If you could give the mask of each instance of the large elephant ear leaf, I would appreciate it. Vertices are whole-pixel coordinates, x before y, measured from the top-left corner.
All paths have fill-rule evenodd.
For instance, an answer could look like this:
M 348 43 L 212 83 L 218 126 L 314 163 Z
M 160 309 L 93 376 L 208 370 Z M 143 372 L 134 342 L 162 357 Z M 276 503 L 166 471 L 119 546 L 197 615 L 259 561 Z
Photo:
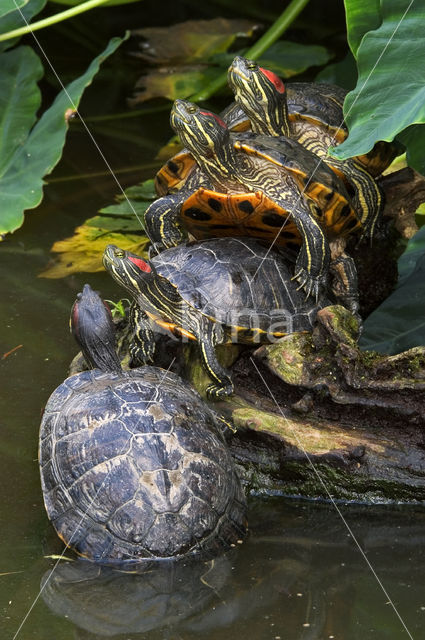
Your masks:
M 357 58 L 357 52 L 363 37 L 367 32 L 377 29 L 380 25 L 382 21 L 380 10 L 380 4 L 379 0 L 345 0 L 345 5 L 347 28 L 347 38 L 352 54 Z
M 379 3 L 362 0 L 345 0 L 347 19 L 348 36 L 351 48 L 357 59 L 358 79 L 355 89 L 348 94 L 344 106 L 344 113 L 350 133 L 346 141 L 332 151 L 333 156 L 343 159 L 368 152 L 378 140 L 392 141 L 395 136 L 411 125 L 425 123 L 425 39 L 422 34 L 425 21 L 425 3 L 402 0 L 383 0 Z M 425 143 L 425 127 L 419 127 L 416 133 L 421 139 L 421 148 Z M 415 162 L 416 152 L 411 154 L 414 168 L 421 169 Z
M 43 193 L 43 177 L 51 172 L 61 157 L 68 127 L 69 114 L 77 107 L 85 89 L 92 81 L 103 61 L 115 51 L 125 38 L 113 38 L 102 53 L 94 59 L 84 74 L 70 84 L 59 93 L 53 103 L 43 114 L 36 124 L 30 129 L 40 100 L 38 87 L 34 81 L 27 80 L 25 86 L 16 83 L 12 67 L 8 68 L 3 67 L 2 76 L 3 117 L 0 126 L 1 139 L 7 136 L 7 152 L 2 159 L 0 175 L 0 198 L 2 205 L 0 213 L 0 234 L 14 231 L 22 225 L 24 217 L 24 211 L 35 207 L 41 202 Z M 35 78 L 38 74 L 39 63 L 31 50 L 25 47 L 19 48 L 2 55 L 2 61 L 7 60 L 24 74 L 25 65 L 21 59 L 17 60 L 23 49 L 27 51 L 25 58 L 37 71 Z
M 409 241 L 406 251 L 400 258 L 398 263 L 399 275 L 399 281 L 395 290 L 366 320 L 364 324 L 364 330 L 360 342 L 360 346 L 365 349 L 374 350 L 384 353 L 393 354 L 401 352 L 416 346 L 425 345 L 425 226 Z

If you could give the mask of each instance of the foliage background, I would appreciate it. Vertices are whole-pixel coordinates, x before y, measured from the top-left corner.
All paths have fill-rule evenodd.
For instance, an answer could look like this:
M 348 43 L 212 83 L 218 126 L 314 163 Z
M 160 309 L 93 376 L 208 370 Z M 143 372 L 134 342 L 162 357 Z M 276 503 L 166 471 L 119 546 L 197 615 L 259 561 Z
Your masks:
M 102 0 L 92 0 L 88 3 L 64 2 L 79 6 L 69 9 L 43 0 L 0 0 L 0 59 L 3 71 L 0 82 L 0 232 L 5 236 L 22 225 L 25 211 L 35 210 L 43 198 L 43 185 L 61 158 L 68 130 L 95 141 L 104 135 L 124 146 L 132 128 L 123 126 L 156 110 L 164 115 L 175 97 L 205 100 L 217 110 L 232 98 L 225 84 L 225 71 L 235 52 L 253 57 L 285 78 L 336 82 L 350 90 L 344 108 L 351 136 L 332 153 L 342 158 L 367 152 L 377 139 L 398 140 L 406 145 L 407 163 L 425 174 L 424 134 L 425 106 L 425 42 L 421 34 L 425 10 L 422 3 L 403 0 L 347 0 L 343 2 L 266 2 L 264 10 L 252 1 L 245 2 L 242 15 L 239 3 L 223 0 L 197 8 L 190 2 L 161 2 L 161 11 L 142 1 L 120 7 L 101 7 L 59 23 L 63 10 L 74 12 L 102 4 Z M 62 277 L 73 272 L 100 270 L 100 251 L 108 240 L 143 253 L 148 244 L 143 232 L 143 212 L 154 195 L 151 180 L 139 185 L 117 178 L 117 203 L 103 207 L 98 215 L 84 216 L 71 239 L 59 238 L 52 248 L 61 258 L 42 272 L 48 277 Z M 425 250 L 425 237 L 421 232 L 411 241 L 400 263 L 400 279 L 395 293 L 366 320 L 363 346 L 393 353 L 425 342 L 423 265 Z M 109 83 L 109 91 L 118 95 L 119 110 L 112 114 L 105 105 L 84 103 L 81 120 L 75 113 L 85 90 L 92 83 Z M 142 142 L 150 154 L 151 175 L 173 146 L 158 151 L 171 132 L 163 126 L 154 139 Z M 27 20 L 37 27 L 41 20 L 48 25 L 34 34 L 9 36 Z M 61 49 L 63 40 L 73 57 L 72 68 Z M 213 20 L 207 27 L 197 21 L 183 22 L 191 18 Z M 108 170 L 109 163 L 99 143 L 98 150 Z M 137 28 L 129 39 L 125 32 L 128 27 Z M 96 28 L 99 19 L 104 22 L 101 30 Z

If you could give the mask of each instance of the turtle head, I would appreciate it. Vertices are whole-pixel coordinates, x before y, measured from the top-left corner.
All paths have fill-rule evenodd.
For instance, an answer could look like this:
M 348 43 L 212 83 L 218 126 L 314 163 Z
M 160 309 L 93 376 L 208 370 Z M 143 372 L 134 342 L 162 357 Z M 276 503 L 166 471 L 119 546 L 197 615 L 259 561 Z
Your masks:
M 272 135 L 289 135 L 289 129 L 285 86 L 281 79 L 273 72 L 259 66 L 255 61 L 244 58 L 236 55 L 228 71 L 228 83 L 234 93 L 236 101 L 250 119 L 254 132 Z
M 224 146 L 228 147 L 230 143 L 229 131 L 227 126 L 221 118 L 212 112 L 201 108 L 195 104 L 184 100 L 179 99 L 174 102 L 170 117 L 171 126 L 179 137 L 184 146 L 188 148 L 195 157 L 197 161 L 207 161 L 212 158 L 216 157 Z
M 154 275 L 154 269 L 152 264 L 139 256 L 128 251 L 111 244 L 106 247 L 103 256 L 103 264 L 105 268 L 119 284 L 125 288 L 130 293 L 135 297 L 143 293 L 144 286 L 148 284 L 152 279 Z
M 70 322 L 71 331 L 80 348 L 89 367 L 108 372 L 121 372 L 121 365 L 115 348 L 115 328 L 110 309 L 97 292 L 91 289 L 90 285 L 85 284 L 82 292 L 77 294 L 77 297 L 71 309 Z

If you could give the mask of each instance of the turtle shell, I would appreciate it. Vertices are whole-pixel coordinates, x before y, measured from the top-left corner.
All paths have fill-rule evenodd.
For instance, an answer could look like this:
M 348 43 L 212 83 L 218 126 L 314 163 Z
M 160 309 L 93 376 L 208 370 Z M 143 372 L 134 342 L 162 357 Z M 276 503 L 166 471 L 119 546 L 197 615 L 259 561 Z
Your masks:
M 325 128 L 336 140 L 336 144 L 343 142 L 349 133 L 344 122 L 343 105 L 347 91 L 335 85 L 324 83 L 285 83 L 289 117 L 291 121 L 308 121 L 311 125 Z M 162 196 L 168 193 L 180 189 L 196 166 L 193 157 L 187 150 L 183 149 L 167 161 L 156 174 L 155 181 L 155 186 L 158 196 Z M 379 176 L 401 151 L 398 144 L 378 141 L 370 152 L 355 159 L 373 176 Z M 235 132 L 243 132 L 250 130 L 250 122 L 246 115 L 235 101 L 221 112 L 220 116 L 231 130 Z
M 284 185 L 284 174 L 289 174 L 304 195 L 310 198 L 316 205 L 314 215 L 329 237 L 343 237 L 360 230 L 362 226 L 354 210 L 348 193 L 343 183 L 326 164 L 318 162 L 317 157 L 294 140 L 284 137 L 270 137 L 247 132 L 233 135 L 234 146 L 239 152 L 256 159 L 256 163 L 278 171 L 277 178 Z M 187 198 L 181 207 L 180 216 L 185 228 L 197 239 L 225 236 L 247 236 L 295 249 L 299 248 L 302 240 L 298 229 L 292 218 L 294 204 L 299 196 L 295 191 L 293 197 L 288 199 L 288 209 L 283 208 L 261 192 L 231 193 L 222 193 L 200 187 Z M 290 183 L 286 189 L 294 189 Z
M 341 143 L 348 137 L 348 130 L 344 121 L 343 106 L 347 91 L 336 85 L 324 83 L 285 83 L 289 119 L 293 123 L 307 123 L 314 127 L 318 127 L 325 131 L 335 139 L 335 146 Z M 378 141 L 368 153 L 355 157 L 356 161 L 374 177 L 379 176 L 403 150 L 400 144 L 395 142 Z M 251 128 L 249 119 L 237 102 L 233 102 L 220 115 L 231 131 L 247 131 Z
M 320 126 L 325 125 L 329 128 L 338 132 L 338 142 L 342 142 L 348 133 L 345 126 L 340 126 L 343 121 L 342 105 L 347 91 L 333 85 L 309 83 L 294 83 L 286 85 L 289 114 L 292 120 L 301 115 L 309 118 L 311 122 Z M 162 196 L 169 192 L 179 190 L 196 165 L 192 156 L 187 150 L 183 149 L 167 161 L 156 174 L 155 181 L 155 187 L 158 195 Z M 231 130 L 235 132 L 243 132 L 251 129 L 249 120 L 241 108 L 234 102 L 223 110 L 220 116 Z
M 40 429 L 39 462 L 46 511 L 60 537 L 79 554 L 102 564 L 123 563 L 127 566 L 161 558 L 176 558 L 191 555 L 213 556 L 239 539 L 246 531 L 245 500 L 230 454 L 219 427 L 219 418 L 180 377 L 157 368 L 148 366 L 122 373 L 106 373 L 97 369 L 80 373 L 65 380 L 52 394 L 47 404 Z
M 325 127 L 329 131 L 336 135 L 338 143 L 342 142 L 348 135 L 348 131 L 344 122 L 343 109 L 344 100 L 347 92 L 343 89 L 335 85 L 324 83 L 285 83 L 289 119 L 294 122 L 301 119 L 306 119 L 317 126 Z M 250 129 L 250 123 L 245 113 L 234 101 L 222 112 L 221 116 L 231 130 L 238 131 L 246 131 Z
M 266 333 L 270 342 L 270 335 L 279 336 L 294 332 L 311 330 L 319 306 L 297 289 L 284 259 L 278 253 L 269 251 L 253 240 L 236 238 L 217 238 L 201 242 L 182 244 L 162 252 L 151 260 L 157 272 L 171 282 L 177 289 L 184 301 L 204 315 L 230 329 L 238 328 L 238 342 L 251 342 L 254 333 L 261 342 L 261 333 Z M 321 304 L 325 305 L 326 301 L 322 299 Z

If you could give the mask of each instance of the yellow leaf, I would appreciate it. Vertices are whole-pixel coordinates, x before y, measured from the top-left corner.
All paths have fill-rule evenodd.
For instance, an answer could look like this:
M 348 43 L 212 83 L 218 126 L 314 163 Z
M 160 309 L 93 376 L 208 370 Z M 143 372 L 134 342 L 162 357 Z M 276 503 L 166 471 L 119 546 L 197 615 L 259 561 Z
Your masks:
M 259 25 L 247 20 L 229 20 L 221 17 L 209 20 L 192 20 L 179 23 L 171 26 L 140 29 L 132 31 L 133 36 L 141 36 L 144 40 L 140 47 L 140 51 L 135 54 L 141 58 L 157 64 L 182 63 L 204 60 L 208 60 L 214 54 L 225 52 L 233 43 L 237 37 L 249 38 L 253 36 Z
M 119 233 L 120 217 L 117 217 L 116 232 L 98 225 L 94 226 L 92 221 L 100 222 L 103 217 L 97 216 L 88 220 L 82 225 L 77 227 L 73 236 L 59 241 L 55 242 L 51 250 L 58 255 L 55 261 L 47 266 L 38 276 L 48 278 L 60 278 L 68 276 L 73 273 L 84 272 L 98 272 L 104 269 L 102 262 L 103 252 L 107 244 L 115 244 L 121 248 L 129 250 L 137 254 L 147 257 L 146 249 L 149 241 L 146 235 L 135 233 Z M 110 227 L 110 218 L 106 226 Z

